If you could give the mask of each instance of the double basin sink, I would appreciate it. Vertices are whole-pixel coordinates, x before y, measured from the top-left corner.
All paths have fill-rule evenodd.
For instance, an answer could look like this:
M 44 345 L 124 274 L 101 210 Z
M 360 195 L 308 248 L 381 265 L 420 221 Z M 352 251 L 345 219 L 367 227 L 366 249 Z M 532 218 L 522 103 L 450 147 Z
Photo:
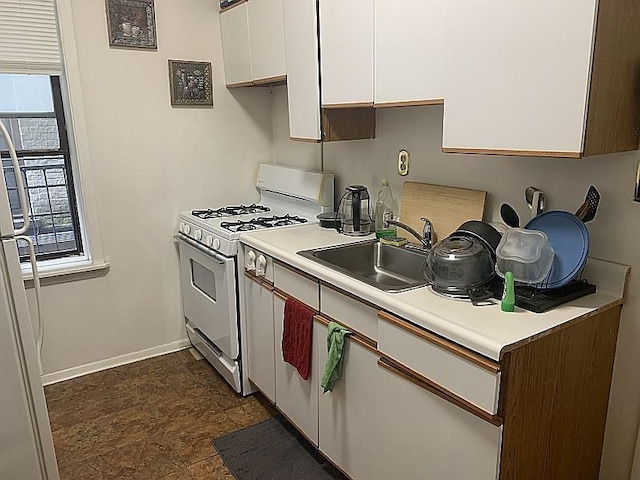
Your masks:
M 427 253 L 381 243 L 376 240 L 362 242 L 297 252 L 298 254 L 334 270 L 387 292 L 395 293 L 427 285 L 427 281 L 423 278 L 422 271 Z

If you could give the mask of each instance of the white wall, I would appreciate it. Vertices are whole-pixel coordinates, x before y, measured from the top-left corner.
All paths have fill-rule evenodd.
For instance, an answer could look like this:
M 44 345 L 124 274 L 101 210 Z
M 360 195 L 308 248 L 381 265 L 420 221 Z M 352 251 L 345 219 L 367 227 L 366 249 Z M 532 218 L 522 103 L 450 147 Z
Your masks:
M 633 459 L 639 417 L 640 397 L 640 378 L 637 374 L 638 354 L 640 347 L 640 306 L 638 302 L 638 268 L 640 264 L 640 249 L 637 242 L 640 237 L 640 204 L 632 202 L 635 172 L 640 153 L 636 152 L 576 160 L 470 155 L 446 155 L 441 152 L 442 106 L 385 109 L 377 110 L 376 139 L 324 144 L 323 159 L 325 171 L 336 173 L 336 197 L 340 195 L 346 186 L 352 184 L 366 184 L 375 200 L 381 179 L 388 178 L 397 199 L 401 197 L 402 183 L 406 180 L 479 189 L 488 191 L 485 220 L 498 220 L 500 203 L 511 203 L 523 218 L 527 218 L 529 211 L 524 199 L 524 189 L 531 184 L 545 191 L 548 208 L 575 211 L 583 201 L 589 185 L 594 184 L 603 196 L 596 219 L 588 225 L 591 241 L 590 255 L 633 266 L 628 297 L 624 307 L 620 328 L 607 424 L 601 476 L 601 480 L 621 480 L 629 478 Z M 397 154 L 402 147 L 411 152 L 411 168 L 407 178 L 396 174 Z M 280 145 L 280 151 L 285 151 L 281 137 L 287 126 L 286 108 L 276 106 L 282 113 L 275 118 L 276 145 Z M 276 98 L 276 102 L 286 102 L 286 98 Z
M 45 373 L 52 373 L 186 339 L 181 312 L 178 257 L 173 238 L 178 212 L 189 209 L 258 199 L 254 186 L 258 163 L 273 161 L 271 99 L 268 89 L 247 89 L 230 91 L 225 88 L 217 4 L 215 0 L 156 1 L 158 50 L 110 49 L 108 43 L 104 0 L 72 0 L 72 6 L 88 135 L 94 190 L 85 193 L 96 203 L 105 256 L 112 266 L 105 276 L 46 286 L 43 291 L 44 313 L 47 327 L 43 359 Z M 169 98 L 168 59 L 212 61 L 214 81 L 214 108 L 171 108 Z

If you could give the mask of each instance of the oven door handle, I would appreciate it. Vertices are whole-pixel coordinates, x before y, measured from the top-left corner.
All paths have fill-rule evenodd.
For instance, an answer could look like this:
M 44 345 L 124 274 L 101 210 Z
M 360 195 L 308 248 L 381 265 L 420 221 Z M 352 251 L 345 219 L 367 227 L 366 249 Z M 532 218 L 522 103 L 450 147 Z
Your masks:
M 174 239 L 182 241 L 191 246 L 197 250 L 211 257 L 214 261 L 220 265 L 225 264 L 228 259 L 225 257 L 208 248 L 189 238 L 179 234 L 174 235 Z

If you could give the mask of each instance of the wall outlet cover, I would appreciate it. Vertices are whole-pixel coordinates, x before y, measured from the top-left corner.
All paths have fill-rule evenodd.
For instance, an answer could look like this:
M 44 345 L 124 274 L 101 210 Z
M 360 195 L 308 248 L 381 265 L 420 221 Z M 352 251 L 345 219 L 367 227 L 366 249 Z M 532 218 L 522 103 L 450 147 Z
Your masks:
M 398 174 L 402 176 L 406 176 L 409 172 L 409 165 L 410 155 L 408 151 L 403 149 L 398 152 Z

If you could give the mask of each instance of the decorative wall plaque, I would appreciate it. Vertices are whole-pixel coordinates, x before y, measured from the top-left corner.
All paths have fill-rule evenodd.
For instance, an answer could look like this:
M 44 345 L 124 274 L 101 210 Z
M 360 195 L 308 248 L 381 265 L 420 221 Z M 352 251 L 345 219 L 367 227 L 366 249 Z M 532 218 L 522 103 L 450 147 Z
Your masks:
M 207 62 L 184 61 L 180 60 L 169 60 L 170 91 L 171 101 L 171 105 L 175 106 L 190 105 L 202 105 L 213 106 L 211 63 Z
M 124 47 L 157 49 L 155 18 L 155 9 L 153 0 L 106 0 L 106 7 L 108 30 L 110 46 Z

